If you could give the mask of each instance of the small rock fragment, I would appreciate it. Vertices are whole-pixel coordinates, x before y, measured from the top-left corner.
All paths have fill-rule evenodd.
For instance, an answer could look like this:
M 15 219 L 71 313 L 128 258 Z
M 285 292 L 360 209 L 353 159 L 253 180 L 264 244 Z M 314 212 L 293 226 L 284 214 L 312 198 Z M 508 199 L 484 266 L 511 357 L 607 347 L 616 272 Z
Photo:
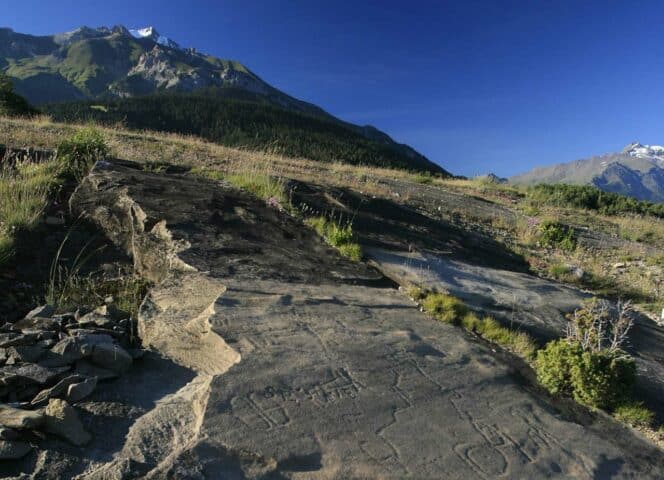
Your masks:
M 31 319 L 35 317 L 51 317 L 55 312 L 55 308 L 51 305 L 47 304 L 45 305 L 39 306 L 34 309 L 27 314 L 24 318 L 27 319 Z
M 10 428 L 23 429 L 33 429 L 38 427 L 43 423 L 45 419 L 43 414 L 39 412 L 26 410 L 15 408 L 5 404 L 0 404 L 0 425 Z
M 31 345 L 35 343 L 38 339 L 38 334 L 33 333 L 23 334 L 15 332 L 8 332 L 0 334 L 0 347 L 7 347 L 21 345 Z
M 45 384 L 55 380 L 58 375 L 68 370 L 68 367 L 53 368 L 49 368 L 36 364 L 27 363 L 18 365 L 6 365 L 0 369 L 0 382 L 6 385 L 29 384 Z
M 37 345 L 33 345 L 29 346 L 25 345 L 23 346 L 19 346 L 11 347 L 7 348 L 6 352 L 7 358 L 13 358 L 15 362 L 19 362 L 32 363 L 37 361 L 44 353 L 44 349 Z
M 60 398 L 66 395 L 69 387 L 73 384 L 79 383 L 85 380 L 83 376 L 74 374 L 63 379 L 51 388 L 40 391 L 33 399 L 31 402 L 31 406 L 40 406 L 46 403 L 50 398 Z
M 93 327 L 112 328 L 115 322 L 111 318 L 105 314 L 98 313 L 98 309 L 81 317 L 78 321 L 79 328 L 84 328 Z
M 26 442 L 20 441 L 4 440 L 0 440 L 0 460 L 16 460 L 21 458 L 28 454 L 32 449 L 31 445 Z
M 95 345 L 92 353 L 91 360 L 94 364 L 117 373 L 122 373 L 129 369 L 133 361 L 131 355 L 119 345 L 110 343 L 101 344 Z
M 56 331 L 60 330 L 61 321 L 57 319 L 49 317 L 45 317 L 37 316 L 38 317 L 27 318 L 17 321 L 14 325 L 15 328 L 21 330 L 27 329 L 48 330 L 52 330 Z
M 97 383 L 97 377 L 93 377 L 87 379 L 82 382 L 69 385 L 67 392 L 67 400 L 72 403 L 75 403 L 90 395 L 96 387 Z
M 61 437 L 73 444 L 77 446 L 85 445 L 91 440 L 91 436 L 84 428 L 75 409 L 65 401 L 60 399 L 51 399 L 48 404 L 45 410 L 46 419 L 45 420 L 45 430 Z

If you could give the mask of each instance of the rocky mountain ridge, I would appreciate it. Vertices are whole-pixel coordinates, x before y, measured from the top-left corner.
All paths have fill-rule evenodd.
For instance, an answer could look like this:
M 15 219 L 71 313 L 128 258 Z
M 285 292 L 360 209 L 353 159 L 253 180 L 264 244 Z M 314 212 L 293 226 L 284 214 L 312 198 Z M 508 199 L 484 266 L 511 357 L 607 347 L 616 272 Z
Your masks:
M 664 202 L 664 147 L 655 145 L 644 145 L 637 142 L 629 144 L 620 152 L 601 155 L 566 163 L 562 163 L 547 167 L 539 167 L 523 174 L 514 176 L 509 179 L 511 183 L 518 184 L 532 185 L 540 183 L 563 183 L 577 185 L 592 185 L 606 191 L 627 195 L 637 199 L 658 202 Z
M 342 121 L 317 106 L 293 97 L 270 85 L 238 61 L 217 58 L 200 52 L 193 48 L 184 48 L 152 27 L 129 30 L 122 25 L 111 27 L 81 27 L 72 31 L 46 36 L 37 36 L 18 33 L 8 28 L 0 28 L 0 69 L 13 81 L 15 92 L 54 115 L 47 107 L 64 102 L 90 101 L 92 106 L 125 99 L 167 94 L 194 95 L 240 101 L 251 108 L 247 115 L 263 115 L 266 107 L 285 111 L 293 117 L 298 129 L 286 141 L 302 144 L 304 140 L 324 149 L 329 141 L 320 137 L 332 133 L 340 138 L 357 137 L 368 140 L 370 144 L 353 148 L 359 161 L 371 164 L 377 150 L 387 149 L 398 162 L 386 161 L 389 165 L 446 174 L 444 170 L 407 145 L 397 143 L 385 133 L 369 125 L 361 126 Z M 258 132 L 254 130 L 245 132 L 249 138 L 261 137 L 260 148 L 285 141 L 270 132 Z M 189 101 L 184 98 L 179 117 L 197 115 L 189 106 Z M 83 121 L 89 106 L 77 106 L 72 108 L 80 113 L 72 120 Z M 235 124 L 223 131 L 236 131 L 244 128 Z M 138 128 L 159 128 L 152 125 L 139 125 Z M 131 113 L 122 111 L 118 115 L 126 118 Z M 370 153 L 357 155 L 357 149 Z M 178 130 L 165 129 L 179 133 L 192 134 Z M 262 121 L 249 121 L 254 126 Z M 233 106 L 223 105 L 227 110 Z

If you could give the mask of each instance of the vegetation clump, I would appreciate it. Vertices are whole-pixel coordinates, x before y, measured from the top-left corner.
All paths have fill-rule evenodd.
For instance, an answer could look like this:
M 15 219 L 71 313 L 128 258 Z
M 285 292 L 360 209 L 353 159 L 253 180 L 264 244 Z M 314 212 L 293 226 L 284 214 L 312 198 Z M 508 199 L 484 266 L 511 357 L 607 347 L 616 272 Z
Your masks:
M 62 168 L 62 173 L 65 177 L 69 177 L 79 181 L 86 175 L 94 163 L 108 154 L 109 150 L 102 134 L 97 130 L 91 127 L 87 127 L 77 131 L 69 138 L 60 143 L 57 149 L 58 155 Z
M 0 269 L 12 258 L 15 248 L 15 239 L 20 232 L 32 229 L 39 221 L 48 203 L 58 186 L 58 180 L 59 164 L 53 160 L 40 163 L 32 163 L 26 160 L 17 162 L 14 166 L 4 164 L 0 171 Z
M 225 181 L 237 187 L 248 191 L 257 197 L 266 201 L 270 204 L 283 208 L 289 204 L 288 200 L 285 193 L 285 183 L 283 179 L 261 172 L 256 169 L 251 169 L 233 174 L 226 174 L 217 169 L 195 167 L 190 170 L 190 173 L 208 178 L 217 181 Z
M 0 268 L 10 260 L 15 250 L 14 240 L 20 232 L 33 229 L 39 222 L 50 201 L 61 186 L 64 178 L 72 177 L 78 180 L 87 172 L 92 163 L 108 152 L 103 136 L 94 129 L 87 128 L 79 131 L 62 142 L 58 150 L 58 158 L 41 162 L 34 162 L 27 158 L 12 162 L 4 162 L 0 170 Z
M 552 220 L 542 221 L 538 227 L 538 240 L 541 245 L 553 248 L 558 248 L 567 251 L 571 251 L 575 249 L 577 245 L 575 234 L 573 229 L 561 223 Z
M 422 308 L 439 320 L 457 326 L 461 325 L 462 318 L 468 313 L 468 309 L 462 301 L 451 295 L 439 293 L 431 293 L 424 298 L 422 302 Z
M 618 406 L 613 413 L 614 417 L 623 423 L 627 424 L 634 427 L 651 427 L 655 418 L 655 414 L 644 406 L 639 402 L 631 402 Z
M 502 325 L 495 319 L 489 316 L 482 318 L 478 317 L 475 313 L 470 312 L 465 314 L 461 320 L 461 324 L 465 329 L 473 332 L 485 339 L 499 345 L 504 348 L 529 361 L 533 359 L 536 351 L 536 344 L 528 334 L 524 332 L 515 331 Z
M 623 195 L 604 191 L 592 186 L 583 186 L 563 184 L 541 184 L 528 189 L 528 200 L 531 205 L 547 205 L 561 207 L 591 210 L 608 215 L 634 214 L 641 215 L 649 215 L 660 218 L 664 218 L 664 204 L 642 201 Z
M 539 382 L 553 394 L 571 396 L 580 403 L 595 408 L 610 410 L 630 400 L 635 378 L 635 362 L 622 348 L 627 343 L 627 336 L 632 325 L 631 308 L 629 302 L 621 303 L 612 312 L 608 302 L 592 299 L 582 308 L 577 310 L 569 320 L 565 338 L 550 342 L 546 347 L 537 353 L 536 368 Z
M 11 116 L 33 116 L 39 112 L 34 108 L 22 97 L 14 92 L 13 84 L 9 78 L 4 74 L 0 73 L 0 115 Z
M 354 237 L 351 222 L 342 223 L 329 220 L 321 216 L 319 217 L 312 217 L 305 220 L 305 223 L 312 228 L 330 245 L 336 248 L 343 255 L 355 261 L 360 261 L 362 257 L 361 247 L 353 241 Z

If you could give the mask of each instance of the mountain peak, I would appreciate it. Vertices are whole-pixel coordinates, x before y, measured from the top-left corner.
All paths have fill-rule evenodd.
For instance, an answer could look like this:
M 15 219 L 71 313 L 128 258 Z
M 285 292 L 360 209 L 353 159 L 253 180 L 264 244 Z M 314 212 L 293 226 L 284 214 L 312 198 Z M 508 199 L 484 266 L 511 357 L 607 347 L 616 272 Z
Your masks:
M 143 28 L 135 29 L 129 29 L 129 33 L 134 37 L 140 39 L 149 39 L 163 46 L 171 48 L 179 49 L 180 47 L 177 43 L 167 37 L 163 36 L 152 26 L 148 26 Z
M 664 146 L 654 145 L 644 145 L 638 142 L 633 142 L 627 146 L 623 149 L 622 153 L 629 155 L 633 157 L 642 158 L 664 160 Z

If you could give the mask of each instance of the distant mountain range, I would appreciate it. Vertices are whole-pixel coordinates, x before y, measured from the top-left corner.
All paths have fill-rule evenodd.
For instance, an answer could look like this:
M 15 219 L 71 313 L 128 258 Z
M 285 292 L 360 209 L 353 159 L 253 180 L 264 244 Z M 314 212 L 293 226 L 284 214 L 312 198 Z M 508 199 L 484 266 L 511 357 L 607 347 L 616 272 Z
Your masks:
M 642 200 L 664 203 L 664 146 L 644 145 L 635 142 L 628 145 L 620 153 L 611 153 L 567 163 L 558 164 L 553 166 L 536 168 L 526 173 L 509 178 L 510 183 L 530 185 L 541 183 L 562 183 L 578 185 L 590 184 L 606 191 L 623 194 Z
M 129 29 L 123 26 L 97 28 L 81 27 L 70 32 L 41 36 L 18 33 L 9 28 L 0 28 L 0 69 L 12 79 L 16 92 L 61 120 L 79 120 L 93 118 L 99 121 L 125 121 L 130 127 L 151 128 L 199 135 L 224 144 L 262 148 L 277 148 L 285 153 L 323 160 L 333 160 L 425 171 L 447 175 L 445 170 L 408 146 L 394 141 L 386 134 L 371 126 L 358 126 L 340 120 L 314 105 L 292 97 L 271 86 L 238 61 L 221 59 L 181 46 L 152 27 Z M 167 108 L 159 105 L 159 101 L 134 99 L 155 95 L 173 95 Z M 188 109 L 189 103 L 195 103 L 196 116 Z M 229 117 L 230 110 L 246 118 Z M 202 95 L 210 99 L 210 106 L 201 100 Z M 67 102 L 68 106 L 44 105 Z M 208 120 L 205 125 L 199 120 L 200 116 Z M 287 127 L 276 124 L 283 119 Z M 211 128 L 209 120 L 218 125 Z

